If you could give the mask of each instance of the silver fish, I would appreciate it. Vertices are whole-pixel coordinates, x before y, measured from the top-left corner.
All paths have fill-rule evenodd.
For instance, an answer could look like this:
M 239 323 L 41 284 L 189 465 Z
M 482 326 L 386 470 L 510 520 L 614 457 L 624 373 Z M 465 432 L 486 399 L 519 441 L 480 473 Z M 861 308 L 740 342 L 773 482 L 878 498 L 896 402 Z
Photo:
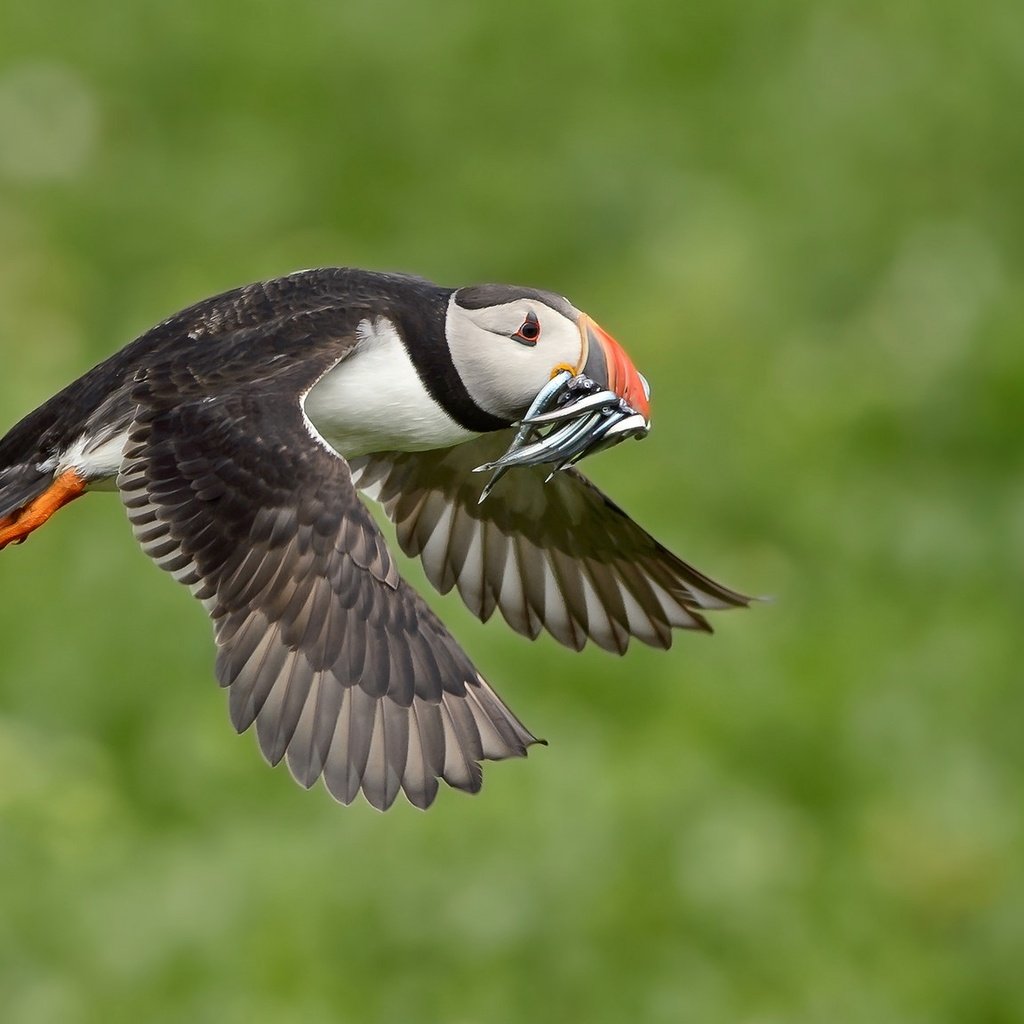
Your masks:
M 554 377 L 538 393 L 523 419 L 507 451 L 498 459 L 475 468 L 475 472 L 493 472 L 478 501 L 483 501 L 509 469 L 519 466 L 553 465 L 548 481 L 559 471 L 578 462 L 589 454 L 606 449 L 629 437 L 641 438 L 649 432 L 650 426 L 645 418 L 614 393 L 601 387 L 585 376 L 562 371 Z

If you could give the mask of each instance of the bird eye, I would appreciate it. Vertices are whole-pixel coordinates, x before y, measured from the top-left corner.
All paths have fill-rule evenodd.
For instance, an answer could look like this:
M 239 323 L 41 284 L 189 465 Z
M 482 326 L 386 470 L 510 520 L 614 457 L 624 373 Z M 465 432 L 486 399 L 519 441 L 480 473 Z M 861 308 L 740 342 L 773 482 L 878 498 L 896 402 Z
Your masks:
M 528 312 L 524 321 L 516 333 L 512 335 L 512 339 L 531 347 L 535 345 L 539 339 L 541 332 L 541 326 L 537 317 L 532 311 Z

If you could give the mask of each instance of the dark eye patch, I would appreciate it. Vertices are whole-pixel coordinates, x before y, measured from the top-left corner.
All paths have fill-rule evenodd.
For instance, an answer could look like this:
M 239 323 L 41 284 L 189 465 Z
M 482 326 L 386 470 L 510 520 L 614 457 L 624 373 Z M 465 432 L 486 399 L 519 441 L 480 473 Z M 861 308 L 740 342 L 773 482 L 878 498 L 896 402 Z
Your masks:
M 526 315 L 524 321 L 517 331 L 512 335 L 512 339 L 520 343 L 531 347 L 537 344 L 541 334 L 541 326 L 539 320 L 533 311 L 529 311 Z

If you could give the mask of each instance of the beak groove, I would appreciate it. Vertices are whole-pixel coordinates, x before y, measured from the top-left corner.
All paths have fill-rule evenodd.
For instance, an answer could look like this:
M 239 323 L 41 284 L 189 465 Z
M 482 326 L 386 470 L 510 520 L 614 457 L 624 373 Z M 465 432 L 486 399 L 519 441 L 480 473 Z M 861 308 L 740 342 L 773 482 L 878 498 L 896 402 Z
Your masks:
M 579 372 L 618 395 L 649 424 L 650 420 L 649 386 L 618 342 L 585 314 L 581 314 L 579 324 L 583 345 L 583 350 Z

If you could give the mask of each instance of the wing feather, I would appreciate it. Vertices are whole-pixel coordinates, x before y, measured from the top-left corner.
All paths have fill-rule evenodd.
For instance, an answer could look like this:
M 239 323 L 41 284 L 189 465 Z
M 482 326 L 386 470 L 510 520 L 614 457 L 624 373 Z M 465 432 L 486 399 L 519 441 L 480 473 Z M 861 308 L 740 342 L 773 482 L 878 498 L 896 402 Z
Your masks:
M 654 647 L 669 648 L 674 628 L 711 631 L 703 612 L 749 605 L 751 599 L 712 580 L 664 548 L 575 469 L 560 473 L 545 485 L 545 468 L 518 468 L 506 477 L 487 501 L 478 502 L 487 477 L 471 470 L 497 457 L 509 444 L 509 434 L 501 431 L 451 449 L 412 453 L 384 452 L 355 459 L 351 463 L 356 485 L 381 503 L 395 524 L 399 542 L 405 553 L 421 557 L 427 579 L 443 593 L 455 587 L 471 611 L 485 621 L 497 607 L 513 629 L 534 639 L 543 628 L 563 644 L 578 650 L 589 640 L 610 651 L 624 654 L 632 637 Z
M 313 382 L 285 373 L 279 381 L 236 382 L 222 393 L 208 394 L 188 368 L 174 363 L 151 369 L 136 391 L 139 410 L 130 432 L 118 488 L 143 549 L 203 599 L 215 625 L 218 681 L 229 690 L 230 721 L 241 732 L 255 724 L 260 748 L 271 765 L 285 759 L 295 780 L 309 788 L 321 775 L 330 794 L 350 804 L 361 791 L 372 805 L 384 811 L 403 790 L 414 806 L 426 807 L 435 799 L 439 779 L 473 793 L 481 787 L 480 760 L 522 756 L 535 739 L 493 693 L 433 613 L 399 575 L 378 528 L 357 495 L 347 463 L 309 434 L 299 399 Z M 423 536 L 442 562 L 456 513 L 441 499 L 416 503 L 413 516 L 424 516 Z M 484 582 L 483 557 L 477 559 L 478 581 Z

